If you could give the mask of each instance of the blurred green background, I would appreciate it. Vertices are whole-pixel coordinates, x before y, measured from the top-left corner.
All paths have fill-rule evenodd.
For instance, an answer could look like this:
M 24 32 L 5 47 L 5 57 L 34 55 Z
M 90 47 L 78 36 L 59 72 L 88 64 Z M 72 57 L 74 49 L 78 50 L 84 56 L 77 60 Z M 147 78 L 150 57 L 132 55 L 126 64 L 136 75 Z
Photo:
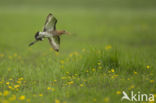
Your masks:
M 130 46 L 133 48 L 144 48 L 144 46 L 153 46 L 155 49 L 155 26 L 156 22 L 155 18 L 156 14 L 155 11 L 155 7 L 156 1 L 154 0 L 147 1 L 145 0 L 101 0 L 79 0 L 75 1 L 71 0 L 10 0 L 10 1 L 6 0 L 0 2 L 0 22 L 1 20 L 0 27 L 0 39 L 1 51 L 10 51 L 10 48 L 12 48 L 11 51 L 18 52 L 25 51 L 27 44 L 33 40 L 35 32 L 42 31 L 46 16 L 50 13 L 53 13 L 58 20 L 57 29 L 64 29 L 72 33 L 72 36 L 63 36 L 61 42 L 61 52 L 72 51 L 69 49 L 79 50 L 80 48 L 91 47 L 103 47 L 103 45 L 112 44 L 118 45 L 118 48 L 124 45 L 125 47 Z M 45 49 L 49 48 L 48 41 L 45 40 L 43 43 L 37 43 L 33 48 L 37 47 L 36 49 L 42 52 Z
M 155 84 L 156 79 L 154 75 L 156 72 L 155 68 L 156 48 L 156 0 L 81 0 L 0 0 L 0 94 L 7 90 L 12 93 L 7 97 L 0 95 L 0 102 L 4 102 L 4 100 L 8 100 L 12 94 L 17 96 L 17 98 L 24 95 L 34 103 L 44 102 L 45 103 L 51 103 L 51 101 L 58 103 L 65 103 L 62 101 L 67 101 L 67 103 L 100 103 L 105 102 L 116 103 L 120 103 L 120 99 L 122 95 L 122 90 L 130 91 L 132 89 L 138 91 L 142 91 L 142 93 L 155 93 Z M 51 50 L 48 40 L 44 39 L 44 41 L 37 43 L 31 47 L 27 45 L 34 40 L 34 36 L 37 31 L 42 31 L 46 18 L 49 13 L 52 13 L 58 20 L 56 27 L 59 30 L 66 30 L 72 34 L 70 35 L 63 35 L 61 38 L 61 44 L 58 58 Z M 7 82 L 10 82 L 10 85 L 14 85 L 19 78 L 23 78 L 27 82 L 20 85 L 19 90 L 15 91 L 10 89 Z M 113 52 L 105 52 L 100 54 L 96 54 L 98 50 L 104 50 L 110 47 L 115 51 Z M 55 88 L 56 90 L 55 94 L 46 91 L 48 86 Z M 71 77 L 70 79 L 65 81 L 61 79 L 63 76 Z M 37 95 L 42 93 L 44 98 L 36 97 L 33 95 Z M 83 81 L 87 81 L 82 89 L 81 88 Z M 117 79 L 112 79 L 113 75 L 118 75 Z M 13 103 L 24 102 L 17 99 L 17 101 L 13 101 Z M 74 81 L 74 85 L 70 85 L 71 81 Z M 84 54 L 81 52 L 85 51 L 89 51 Z M 92 52 L 93 47 L 96 50 Z M 69 86 L 64 86 L 65 84 L 69 84 Z M 70 60 L 70 56 L 74 58 Z M 96 68 L 104 68 L 101 70 Z M 90 71 L 87 75 L 86 71 Z M 75 76 L 76 73 L 79 76 Z M 13 82 L 9 79 L 13 79 Z M 55 79 L 59 82 L 54 81 Z

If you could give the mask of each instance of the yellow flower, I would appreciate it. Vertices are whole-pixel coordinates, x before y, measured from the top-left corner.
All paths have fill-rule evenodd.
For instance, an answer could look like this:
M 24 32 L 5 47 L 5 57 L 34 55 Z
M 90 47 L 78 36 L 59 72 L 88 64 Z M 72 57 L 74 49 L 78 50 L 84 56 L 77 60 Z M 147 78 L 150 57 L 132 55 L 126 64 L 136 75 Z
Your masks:
M 13 56 L 16 57 L 17 55 L 15 52 Z
M 115 70 L 113 69 L 111 69 L 111 72 L 115 72 Z
M 96 98 L 94 98 L 93 101 L 96 102 Z
M 56 99 L 55 102 L 56 103 L 60 103 L 60 100 Z
M 11 83 L 7 82 L 5 83 L 8 85 Z
M 114 76 L 111 76 L 112 79 L 114 79 Z
M 151 67 L 148 65 L 145 67 L 148 69 Z
M 8 68 L 8 72 L 12 71 L 11 70 L 11 68 Z
M 66 79 L 66 77 L 61 77 L 62 80 Z
M 70 85 L 74 83 L 75 82 L 71 81 L 67 83 Z
M 10 78 L 9 81 L 10 79 L 10 81 L 14 79 Z
M 16 95 L 12 95 L 9 99 L 9 101 L 13 101 L 16 100 Z
M 57 80 L 54 80 L 55 83 Z
M 92 70 L 94 73 L 96 69 L 94 68 Z
M 85 82 L 88 80 L 83 80 Z
M 116 94 L 119 95 L 121 94 L 121 91 L 117 91 Z
M 113 47 L 110 45 L 108 45 L 104 48 L 107 50 L 111 49 Z
M 46 88 L 49 90 L 52 88 L 50 87 Z
M 136 86 L 133 85 L 131 85 L 129 89 L 132 89 Z
M 17 79 L 20 81 L 24 79 L 22 76 L 21 78 Z
M 17 81 L 18 84 L 21 84 L 21 81 Z
M 4 97 L 5 96 L 9 95 L 9 90 L 8 92 L 7 90 L 3 92 Z
M 2 92 L 0 92 L 0 96 L 2 96 Z
M 108 98 L 110 97 L 106 97 L 105 99 L 104 97 L 104 102 L 108 103 L 110 99 Z
M 12 89 L 12 86 L 8 86 L 8 88 Z
M 69 57 L 72 57 L 74 55 L 71 53 L 70 52 Z
M 134 74 L 136 74 L 138 73 L 134 71 Z
M 56 91 L 55 90 L 55 88 L 51 88 L 52 92 Z
M 101 62 L 96 63 L 99 65 L 101 65 Z
M 17 87 L 16 91 L 20 91 L 19 90 Z
M 39 96 L 43 96 L 43 94 L 39 94 Z
M 154 83 L 154 80 L 150 80 L 150 83 Z
M 16 88 L 20 87 L 20 85 L 14 85 L 14 88 Z
M 60 63 L 63 64 L 64 64 L 64 60 L 61 60 Z
M 83 87 L 85 85 L 81 84 L 80 83 L 80 87 Z
M 20 100 L 24 100 L 25 98 L 25 96 L 23 95 L 19 97 Z
M 100 67 L 99 65 L 98 69 L 102 69 L 101 65 Z

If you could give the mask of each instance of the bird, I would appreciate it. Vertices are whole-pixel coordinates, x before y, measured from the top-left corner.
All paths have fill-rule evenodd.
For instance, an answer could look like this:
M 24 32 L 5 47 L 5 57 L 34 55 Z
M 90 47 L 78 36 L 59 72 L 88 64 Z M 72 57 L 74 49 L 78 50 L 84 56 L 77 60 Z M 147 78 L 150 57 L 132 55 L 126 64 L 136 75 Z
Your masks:
M 28 45 L 31 46 L 37 42 L 39 41 L 43 41 L 45 39 L 43 38 L 48 38 L 49 42 L 53 49 L 57 52 L 59 52 L 60 44 L 60 36 L 64 34 L 69 34 L 69 32 L 67 32 L 64 30 L 56 30 L 56 26 L 57 20 L 53 15 L 52 13 L 49 13 L 46 19 L 43 30 L 42 32 L 36 32 L 35 37 L 35 41 L 32 42 Z

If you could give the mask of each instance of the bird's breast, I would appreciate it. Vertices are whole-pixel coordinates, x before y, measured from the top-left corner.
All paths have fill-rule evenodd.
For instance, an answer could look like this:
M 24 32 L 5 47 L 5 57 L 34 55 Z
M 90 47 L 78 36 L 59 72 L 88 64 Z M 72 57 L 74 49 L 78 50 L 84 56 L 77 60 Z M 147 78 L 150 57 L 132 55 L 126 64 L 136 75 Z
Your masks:
M 52 31 L 48 33 L 51 35 L 54 36 L 58 35 L 57 34 L 57 32 L 53 31 Z

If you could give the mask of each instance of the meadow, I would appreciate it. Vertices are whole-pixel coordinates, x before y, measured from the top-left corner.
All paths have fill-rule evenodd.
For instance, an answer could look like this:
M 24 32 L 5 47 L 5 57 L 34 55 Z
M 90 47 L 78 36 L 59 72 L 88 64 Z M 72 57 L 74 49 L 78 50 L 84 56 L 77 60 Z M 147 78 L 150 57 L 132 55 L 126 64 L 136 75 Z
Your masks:
M 132 103 L 131 101 L 125 100 L 121 101 L 121 97 L 123 96 L 122 91 L 124 91 L 130 95 L 131 91 L 149 94 L 154 94 L 156 98 L 156 80 L 155 76 L 156 72 L 156 14 L 155 1 L 153 0 L 150 2 L 143 0 L 133 1 L 135 0 L 127 0 L 127 2 L 123 0 L 111 0 L 112 2 L 88 0 L 84 1 L 80 0 L 75 2 L 70 0 L 64 1 L 58 1 L 54 0 L 45 2 L 41 0 L 36 1 L 32 0 L 22 1 L 17 0 L 13 1 L 1 1 L 0 8 L 0 103 Z M 31 47 L 27 47 L 29 43 L 34 40 L 34 36 L 37 31 L 42 31 L 46 16 L 50 13 L 53 13 L 58 21 L 56 28 L 66 30 L 72 34 L 70 35 L 65 35 L 61 36 L 61 41 L 60 52 L 55 52 L 51 47 L 46 39 L 44 41 L 37 43 Z M 143 101 L 140 103 L 153 103 L 155 102 Z

